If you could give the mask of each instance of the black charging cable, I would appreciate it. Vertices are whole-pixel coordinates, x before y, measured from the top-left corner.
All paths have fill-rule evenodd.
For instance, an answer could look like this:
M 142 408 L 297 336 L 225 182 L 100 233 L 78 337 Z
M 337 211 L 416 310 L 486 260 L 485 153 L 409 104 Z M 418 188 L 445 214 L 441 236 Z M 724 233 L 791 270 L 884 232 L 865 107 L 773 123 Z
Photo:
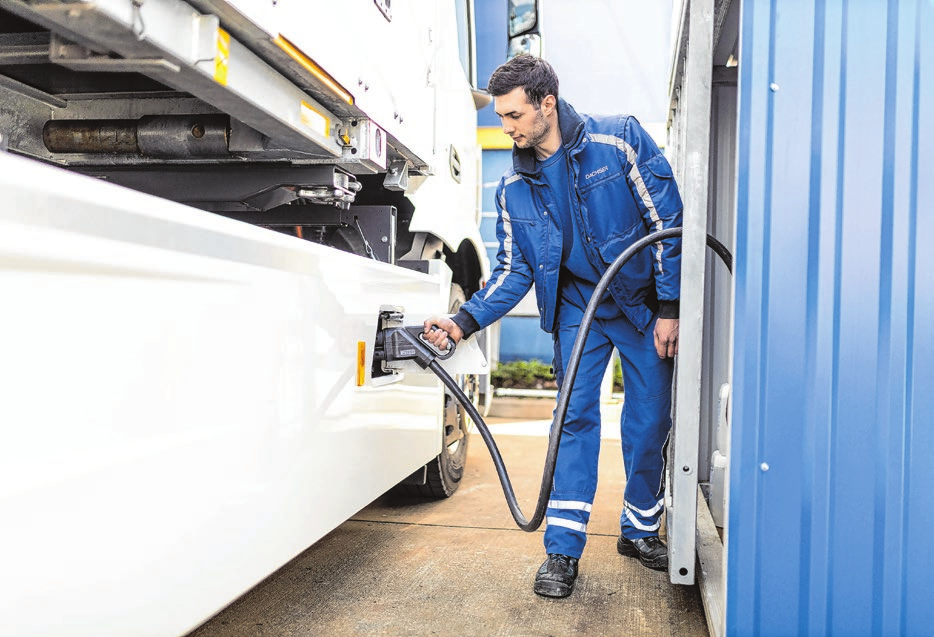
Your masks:
M 549 442 L 538 499 L 531 519 L 527 519 L 520 508 L 500 452 L 488 427 L 474 405 L 453 379 L 434 358 L 418 363 L 434 372 L 455 396 L 475 423 L 489 451 L 502 486 L 509 510 L 520 529 L 529 532 L 537 530 L 544 519 L 552 487 L 557 455 L 565 419 L 573 386 L 586 341 L 599 304 L 614 276 L 634 255 L 647 246 L 662 240 L 682 236 L 682 228 L 678 227 L 655 232 L 633 243 L 615 259 L 597 284 L 585 311 L 565 372 L 549 436 Z M 733 259 L 729 249 L 708 233 L 706 243 L 720 258 L 732 274 Z

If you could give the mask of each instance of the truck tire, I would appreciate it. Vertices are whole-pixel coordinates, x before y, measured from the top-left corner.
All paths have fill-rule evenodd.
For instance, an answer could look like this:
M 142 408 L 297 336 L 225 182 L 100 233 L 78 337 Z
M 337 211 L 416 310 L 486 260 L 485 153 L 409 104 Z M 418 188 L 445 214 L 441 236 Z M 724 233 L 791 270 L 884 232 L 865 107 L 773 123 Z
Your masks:
M 407 494 L 428 498 L 439 499 L 449 497 L 456 491 L 462 479 L 466 462 L 468 442 L 468 435 L 472 422 L 465 410 L 453 395 L 445 387 L 444 400 L 444 421 L 441 453 L 398 486 Z M 475 374 L 459 374 L 454 377 L 460 387 L 476 406 L 479 399 L 479 377 Z M 460 285 L 452 283 L 451 288 L 448 313 L 454 314 L 466 300 L 464 292 Z

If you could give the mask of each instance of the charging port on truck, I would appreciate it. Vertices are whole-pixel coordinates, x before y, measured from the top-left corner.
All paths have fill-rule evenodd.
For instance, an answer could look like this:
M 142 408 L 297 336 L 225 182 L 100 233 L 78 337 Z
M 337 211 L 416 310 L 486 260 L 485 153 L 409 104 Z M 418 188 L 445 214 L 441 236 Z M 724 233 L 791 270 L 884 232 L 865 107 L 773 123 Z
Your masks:
M 445 360 L 451 357 L 455 350 L 453 342 L 446 351 L 442 352 L 423 339 L 423 329 L 421 325 L 405 326 L 403 322 L 404 316 L 401 311 L 389 311 L 385 310 L 380 312 L 378 327 L 375 342 L 371 374 L 374 379 L 399 373 L 406 361 L 414 361 L 420 368 L 425 369 L 435 360 Z

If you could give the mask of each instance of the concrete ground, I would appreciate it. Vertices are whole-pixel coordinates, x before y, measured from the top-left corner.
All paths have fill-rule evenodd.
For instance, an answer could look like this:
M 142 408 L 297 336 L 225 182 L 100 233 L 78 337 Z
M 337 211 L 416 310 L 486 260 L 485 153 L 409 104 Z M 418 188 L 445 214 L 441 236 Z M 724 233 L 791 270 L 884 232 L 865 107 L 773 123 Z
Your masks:
M 615 545 L 624 479 L 614 405 L 605 406 L 605 426 L 598 491 L 591 518 L 588 544 L 580 563 L 581 571 L 573 595 L 564 599 L 545 599 L 532 593 L 533 576 L 543 560 L 542 531 L 527 534 L 517 529 L 506 507 L 495 471 L 479 433 L 471 436 L 466 474 L 455 496 L 443 501 L 423 502 L 390 495 L 383 496 L 290 562 L 195 632 L 190 637 L 327 635 L 332 636 L 373 635 L 410 636 L 434 635 L 517 636 L 708 636 L 708 630 L 697 586 L 686 587 L 669 584 L 666 574 L 645 569 L 634 559 L 618 556 Z M 489 420 L 524 511 L 530 516 L 541 479 L 549 421 Z

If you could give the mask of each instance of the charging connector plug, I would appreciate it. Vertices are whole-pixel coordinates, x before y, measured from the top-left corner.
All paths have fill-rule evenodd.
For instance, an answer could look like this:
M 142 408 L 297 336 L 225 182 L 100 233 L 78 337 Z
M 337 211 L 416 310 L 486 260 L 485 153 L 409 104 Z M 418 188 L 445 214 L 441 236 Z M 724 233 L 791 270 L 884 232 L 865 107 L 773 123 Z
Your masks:
M 453 355 L 455 348 L 452 342 L 446 351 L 437 350 L 432 344 L 424 340 L 422 326 L 405 326 L 403 327 L 386 327 L 378 336 L 374 355 L 388 364 L 399 361 L 412 360 L 423 369 L 427 369 L 434 360 L 446 360 Z

